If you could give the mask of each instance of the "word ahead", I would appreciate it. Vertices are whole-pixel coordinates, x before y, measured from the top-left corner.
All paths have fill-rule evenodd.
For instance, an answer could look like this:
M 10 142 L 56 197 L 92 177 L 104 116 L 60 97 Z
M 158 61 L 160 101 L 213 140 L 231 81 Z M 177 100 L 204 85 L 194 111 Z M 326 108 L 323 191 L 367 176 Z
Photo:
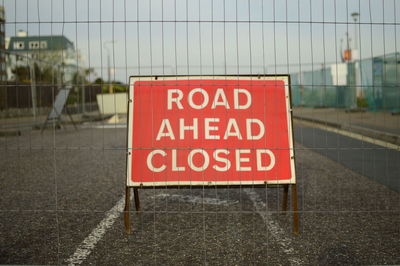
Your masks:
M 130 85 L 130 98 L 128 122 L 128 153 L 127 186 L 222 185 L 234 185 L 276 183 L 284 184 L 295 183 L 294 161 L 288 77 L 283 77 L 269 77 L 240 80 L 228 77 L 206 79 L 198 77 L 174 78 L 159 80 L 147 80 L 131 78 Z

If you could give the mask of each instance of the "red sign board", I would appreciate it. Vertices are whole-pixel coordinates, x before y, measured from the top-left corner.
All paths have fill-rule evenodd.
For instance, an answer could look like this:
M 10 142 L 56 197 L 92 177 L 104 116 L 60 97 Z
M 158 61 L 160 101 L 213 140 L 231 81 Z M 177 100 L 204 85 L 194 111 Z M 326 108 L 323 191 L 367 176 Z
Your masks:
M 295 174 L 288 76 L 259 77 L 195 76 L 184 77 L 162 77 L 158 79 L 139 77 L 131 77 L 130 83 L 128 129 L 127 186 L 229 185 L 262 184 L 295 184 Z

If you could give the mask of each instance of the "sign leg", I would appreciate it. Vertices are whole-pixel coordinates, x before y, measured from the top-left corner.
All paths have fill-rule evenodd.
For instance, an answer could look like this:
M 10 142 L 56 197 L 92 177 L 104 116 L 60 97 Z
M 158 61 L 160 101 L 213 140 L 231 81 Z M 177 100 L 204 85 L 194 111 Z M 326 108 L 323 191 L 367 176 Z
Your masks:
M 138 189 L 136 188 L 133 189 L 134 193 L 135 207 L 137 212 L 140 212 L 141 207 L 140 206 L 140 202 Z
M 287 211 L 288 194 L 289 189 L 289 185 L 283 185 L 284 189 L 283 195 L 282 206 L 282 211 Z
M 46 127 L 48 122 L 48 118 L 46 118 L 46 120 L 44 124 L 42 125 L 41 130 L 41 134 L 42 134 Z
M 67 108 L 65 108 L 66 112 L 68 115 L 73 125 L 75 130 L 77 131 L 78 130 L 76 125 L 70 113 L 69 113 Z
M 295 234 L 299 234 L 299 220 L 298 211 L 297 192 L 297 188 L 296 184 L 292 184 L 294 185 L 291 185 L 291 197 L 293 213 L 293 233 Z
M 131 232 L 130 214 L 129 209 L 130 211 L 130 187 L 126 187 L 125 201 L 124 216 L 125 231 L 130 234 Z

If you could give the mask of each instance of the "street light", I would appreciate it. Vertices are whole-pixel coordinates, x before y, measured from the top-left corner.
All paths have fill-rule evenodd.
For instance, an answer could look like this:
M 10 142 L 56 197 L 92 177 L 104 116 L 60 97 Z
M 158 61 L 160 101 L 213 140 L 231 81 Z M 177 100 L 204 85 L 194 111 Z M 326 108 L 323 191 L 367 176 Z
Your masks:
M 114 41 L 108 41 L 104 42 L 104 48 L 106 49 L 107 53 L 107 64 L 108 80 L 109 94 L 113 93 L 113 91 L 111 81 L 111 75 L 110 58 L 110 51 L 108 47 L 107 48 L 107 44 L 113 44 L 116 42 Z
M 358 49 L 358 35 L 357 26 L 358 18 L 360 14 L 357 12 L 353 12 L 351 15 L 354 21 L 354 43 L 353 56 L 355 80 L 355 86 L 356 90 L 355 94 L 356 98 L 361 97 L 362 97 L 362 91 L 360 85 L 361 84 L 359 71 L 359 67 L 360 61 L 359 62 L 360 57 Z M 357 107 L 357 101 L 355 98 L 355 104 Z
M 358 18 L 360 14 L 358 12 L 354 12 L 350 15 L 353 17 L 354 23 L 354 50 L 358 49 L 358 39 L 357 28 L 357 24 Z

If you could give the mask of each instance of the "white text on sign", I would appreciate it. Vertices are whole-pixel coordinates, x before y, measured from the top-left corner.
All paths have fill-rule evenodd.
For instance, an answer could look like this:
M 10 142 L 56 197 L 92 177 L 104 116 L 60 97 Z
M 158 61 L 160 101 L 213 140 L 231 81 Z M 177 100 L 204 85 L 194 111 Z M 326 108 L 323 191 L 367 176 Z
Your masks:
M 153 172 L 161 172 L 167 169 L 167 164 L 160 164 L 156 165 L 153 161 L 154 158 L 170 160 L 171 171 L 176 172 L 191 170 L 198 172 L 204 171 L 210 167 L 219 172 L 227 171 L 231 168 L 233 163 L 235 171 L 268 171 L 274 168 L 275 162 L 275 157 L 272 151 L 268 149 L 216 149 L 212 151 L 204 149 L 193 149 L 185 153 L 186 159 L 184 164 L 178 165 L 179 150 L 175 149 L 169 150 L 155 149 L 149 153 L 146 160 L 148 169 Z M 189 122 L 183 118 L 176 118 L 179 123 L 172 123 L 169 118 L 162 119 L 156 137 L 156 141 L 165 140 L 185 140 L 185 137 L 195 140 L 199 139 L 200 122 L 204 130 L 202 133 L 204 140 L 227 140 L 231 138 L 239 140 L 259 140 L 265 137 L 265 124 L 259 118 L 244 118 L 244 123 L 238 123 L 237 118 L 228 118 L 226 123 L 221 123 L 220 117 L 207 117 L 202 119 L 196 118 L 192 118 Z M 167 110 L 177 110 L 192 109 L 199 110 L 209 107 L 212 109 L 220 108 L 240 110 L 244 110 L 250 108 L 252 104 L 252 95 L 248 90 L 240 88 L 233 89 L 233 93 L 231 99 L 228 98 L 224 89 L 219 88 L 215 91 L 214 95 L 210 95 L 205 89 L 199 88 L 193 88 L 186 96 L 181 89 L 169 89 L 167 92 Z M 256 169 L 252 169 L 250 165 L 251 159 L 255 161 Z M 179 128 L 173 128 L 173 124 L 177 124 Z M 197 157 L 200 162 L 195 162 L 194 157 Z M 241 129 L 239 125 L 245 125 Z M 233 151 L 233 155 L 228 157 Z

